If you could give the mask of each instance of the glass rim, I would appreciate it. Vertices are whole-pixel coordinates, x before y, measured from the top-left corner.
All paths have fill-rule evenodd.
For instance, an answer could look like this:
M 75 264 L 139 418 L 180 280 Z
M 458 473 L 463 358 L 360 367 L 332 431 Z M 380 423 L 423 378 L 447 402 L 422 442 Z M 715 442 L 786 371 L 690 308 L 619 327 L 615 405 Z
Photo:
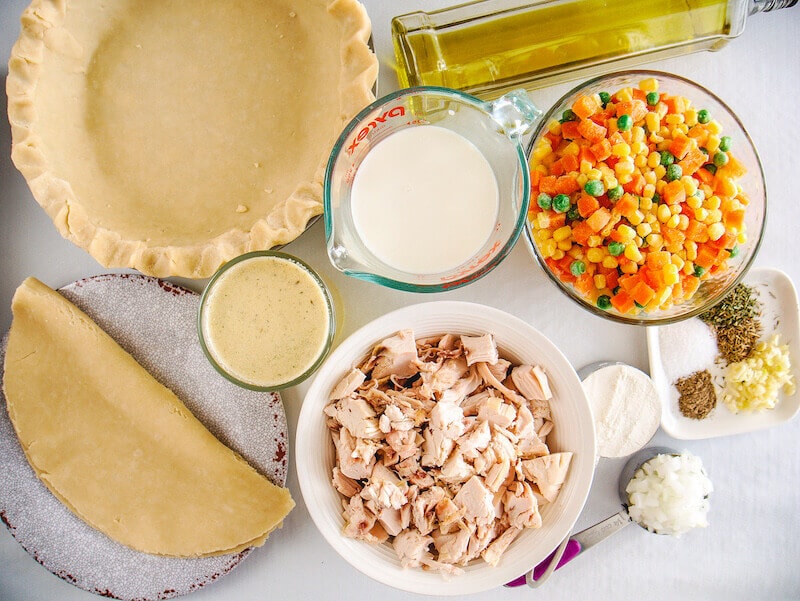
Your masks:
M 200 345 L 205 356 L 215 370 L 233 384 L 246 389 L 259 392 L 274 392 L 285 389 L 298 384 L 310 377 L 322 363 L 330 351 L 335 336 L 336 324 L 333 300 L 329 289 L 318 273 L 304 261 L 291 254 L 275 250 L 258 250 L 245 253 L 232 259 L 219 268 L 209 280 L 201 294 L 197 315 L 196 323 Z M 217 361 L 206 342 L 206 337 L 203 326 L 204 311 L 209 294 L 221 276 L 231 268 L 245 261 L 263 257 L 271 257 L 291 262 L 308 273 L 322 292 L 328 315 L 328 332 L 319 354 L 306 370 L 289 381 L 270 385 L 260 385 L 242 380 L 229 372 Z

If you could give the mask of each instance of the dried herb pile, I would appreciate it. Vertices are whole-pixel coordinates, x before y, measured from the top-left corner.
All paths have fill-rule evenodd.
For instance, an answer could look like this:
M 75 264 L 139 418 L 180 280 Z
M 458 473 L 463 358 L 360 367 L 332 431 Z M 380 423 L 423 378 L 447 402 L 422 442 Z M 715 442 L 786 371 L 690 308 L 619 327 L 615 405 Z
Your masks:
M 679 409 L 684 416 L 695 419 L 701 419 L 706 417 L 716 405 L 717 400 L 711 375 L 708 370 L 702 370 L 684 378 L 680 378 L 675 384 L 680 396 L 678 401 Z
M 742 361 L 750 355 L 761 334 L 762 328 L 759 318 L 761 314 L 761 306 L 752 288 L 740 282 L 730 294 L 717 305 L 708 311 L 700 315 L 700 319 L 709 325 L 714 331 L 721 357 L 728 363 Z

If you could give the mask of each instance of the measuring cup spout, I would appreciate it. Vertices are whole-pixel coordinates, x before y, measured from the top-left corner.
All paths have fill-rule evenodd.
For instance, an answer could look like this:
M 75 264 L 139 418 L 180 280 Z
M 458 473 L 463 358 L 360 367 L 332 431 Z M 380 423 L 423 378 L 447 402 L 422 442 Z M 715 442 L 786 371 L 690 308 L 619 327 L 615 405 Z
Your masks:
M 488 104 L 488 110 L 494 120 L 501 126 L 504 133 L 510 137 L 520 138 L 538 122 L 542 115 L 542 111 L 536 107 L 525 90 L 519 89 L 508 93 Z

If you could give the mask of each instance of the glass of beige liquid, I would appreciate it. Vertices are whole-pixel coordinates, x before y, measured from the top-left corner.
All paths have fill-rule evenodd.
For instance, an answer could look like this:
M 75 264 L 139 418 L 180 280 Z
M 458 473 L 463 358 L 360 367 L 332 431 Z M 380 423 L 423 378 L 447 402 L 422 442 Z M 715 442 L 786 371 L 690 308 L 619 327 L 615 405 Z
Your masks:
M 277 251 L 255 251 L 237 257 L 221 267 L 209 281 L 201 297 L 198 321 L 199 338 L 203 351 L 214 368 L 231 382 L 248 389 L 260 391 L 275 391 L 298 384 L 310 376 L 320 365 L 330 349 L 335 331 L 335 314 L 330 294 L 324 282 L 314 270 L 297 257 Z

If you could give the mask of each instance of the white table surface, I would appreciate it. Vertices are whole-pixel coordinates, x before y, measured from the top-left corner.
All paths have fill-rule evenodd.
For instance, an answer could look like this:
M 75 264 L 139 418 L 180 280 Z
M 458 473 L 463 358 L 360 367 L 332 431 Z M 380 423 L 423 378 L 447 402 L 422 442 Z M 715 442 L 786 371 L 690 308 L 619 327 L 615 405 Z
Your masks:
M 777 600 L 800 599 L 800 418 L 769 430 L 702 441 L 674 441 L 660 431 L 654 440 L 700 455 L 716 487 L 711 499 L 710 526 L 678 538 L 651 535 L 638 528 L 629 527 L 559 571 L 540 590 L 499 588 L 472 598 L 507 600 L 537 597 L 551 601 L 582 599 L 762 599 Z M 755 265 L 777 267 L 800 283 L 800 263 L 794 250 L 800 226 L 800 7 L 751 17 L 743 35 L 718 52 L 696 54 L 647 65 L 694 79 L 725 99 L 746 125 L 759 151 L 766 171 L 769 205 L 766 235 Z M 390 309 L 439 298 L 467 300 L 495 306 L 525 319 L 554 341 L 576 368 L 600 360 L 620 360 L 647 371 L 648 363 L 644 328 L 616 324 L 591 315 L 566 300 L 535 265 L 523 240 L 494 272 L 463 289 L 431 295 L 398 292 L 349 278 L 332 269 L 325 254 L 323 225 L 319 222 L 286 248 L 318 269 L 344 305 L 337 340 Z M 297 505 L 278 532 L 228 576 L 190 596 L 195 601 L 240 601 L 270 599 L 406 599 L 414 596 L 371 581 L 334 553 L 315 528 L 304 505 L 293 466 L 287 481 Z M 9 160 L 10 134 L 6 118 L 0 126 L 0 331 L 6 331 L 11 322 L 10 301 L 16 286 L 31 274 L 55 288 L 85 276 L 108 272 L 83 251 L 61 238 Z M 90 601 L 97 597 L 74 587 L 48 572 L 23 550 L 5 528 L 0 528 L 0 601 Z M 384 93 L 396 88 L 389 28 L 390 16 L 423 7 L 422 1 L 364 1 L 373 20 L 375 48 L 381 63 L 379 90 Z M 618 510 L 615 484 L 622 461 L 601 460 L 585 510 L 575 526 L 579 530 Z M 18 19 L 28 0 L 1 0 L 0 5 L 0 57 L 8 57 L 19 30 Z M 307 383 L 283 393 L 292 439 Z M 568 84 L 532 93 L 537 104 L 544 109 L 572 85 Z M 198 291 L 203 282 L 181 282 Z M 448 2 L 427 2 L 427 8 L 441 7 Z

